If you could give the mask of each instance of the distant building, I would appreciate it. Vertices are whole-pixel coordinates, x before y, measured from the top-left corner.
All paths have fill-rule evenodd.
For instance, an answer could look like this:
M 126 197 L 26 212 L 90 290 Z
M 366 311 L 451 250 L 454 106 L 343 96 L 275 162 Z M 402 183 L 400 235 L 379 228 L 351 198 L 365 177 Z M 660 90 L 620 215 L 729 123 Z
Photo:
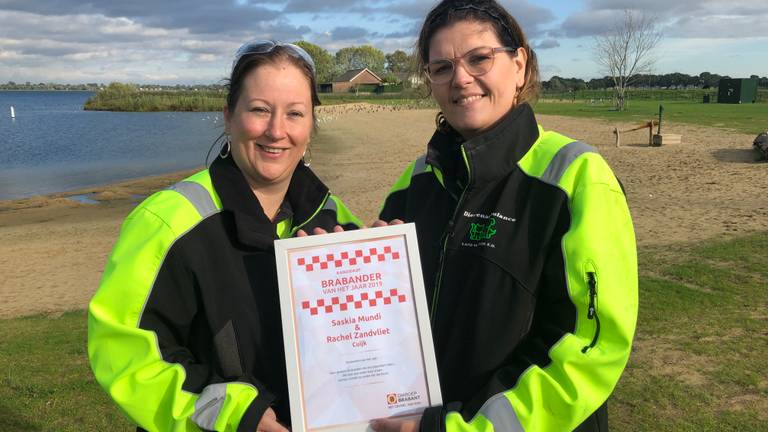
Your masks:
M 331 83 L 324 83 L 320 84 L 320 93 L 335 93 L 348 92 L 352 89 L 361 85 L 370 86 L 375 86 L 382 85 L 382 79 L 367 68 L 358 69 L 350 70 L 332 81 Z
M 417 87 L 424 83 L 424 76 L 422 73 L 406 72 L 400 72 L 394 74 L 397 78 L 399 82 L 407 87 Z

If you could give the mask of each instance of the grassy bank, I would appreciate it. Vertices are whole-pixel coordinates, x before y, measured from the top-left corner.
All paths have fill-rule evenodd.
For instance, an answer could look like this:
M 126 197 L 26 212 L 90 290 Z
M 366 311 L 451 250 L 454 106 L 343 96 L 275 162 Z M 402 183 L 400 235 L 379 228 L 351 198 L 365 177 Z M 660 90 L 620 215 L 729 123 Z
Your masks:
M 630 362 L 609 404 L 612 429 L 637 431 L 724 430 L 759 431 L 768 421 L 768 382 L 763 366 L 768 355 L 768 290 L 768 275 L 763 258 L 768 247 L 767 232 L 729 240 L 644 250 L 640 254 L 640 312 L 635 345 Z M 87 332 L 85 312 L 72 312 L 53 318 L 41 316 L 0 320 L 0 430 L 19 431 L 134 430 L 92 379 L 85 352 Z
M 109 111 L 140 112 L 173 111 L 189 111 L 198 112 L 221 111 L 226 101 L 226 95 L 221 92 L 184 92 L 162 91 L 141 91 L 134 88 L 117 90 L 104 89 L 98 92 L 84 104 L 84 110 Z M 333 105 L 353 103 L 366 103 L 386 105 L 396 105 L 406 109 L 432 108 L 436 106 L 432 98 L 404 96 L 400 94 L 369 94 L 340 93 L 338 94 L 320 94 L 321 105 Z
M 167 90 L 157 91 L 144 90 L 132 84 L 112 83 L 94 94 L 84 105 L 84 110 L 109 111 L 144 112 L 167 111 L 221 111 L 224 104 L 225 92 L 216 90 L 200 91 L 171 91 Z
M 84 104 L 84 110 L 106 111 L 143 112 L 172 111 L 187 111 L 200 112 L 221 111 L 225 101 L 225 96 L 218 92 L 201 92 L 197 93 L 185 92 L 172 92 L 168 91 L 148 92 L 137 91 L 128 93 L 118 94 L 102 91 L 98 92 Z
M 133 85 L 118 83 L 113 83 L 94 94 L 84 105 L 84 110 L 138 112 L 175 111 L 194 111 L 198 112 L 221 111 L 226 102 L 226 94 L 225 90 L 217 91 L 170 91 L 144 90 Z M 352 103 L 367 103 L 389 105 L 396 105 L 406 109 L 430 108 L 435 106 L 432 100 L 414 90 L 398 93 L 336 93 L 330 94 L 324 93 L 319 95 L 323 105 L 332 105 Z
M 735 104 L 707 104 L 679 101 L 632 100 L 627 103 L 627 109 L 621 112 L 615 111 L 612 107 L 610 101 L 591 103 L 587 101 L 564 102 L 560 101 L 550 101 L 545 99 L 540 101 L 536 104 L 535 111 L 539 114 L 547 114 L 591 118 L 597 118 L 614 121 L 629 122 L 644 122 L 658 117 L 659 105 L 664 105 L 664 121 L 685 123 L 732 129 L 737 131 L 756 135 L 767 128 L 768 110 L 768 103 L 733 105 Z

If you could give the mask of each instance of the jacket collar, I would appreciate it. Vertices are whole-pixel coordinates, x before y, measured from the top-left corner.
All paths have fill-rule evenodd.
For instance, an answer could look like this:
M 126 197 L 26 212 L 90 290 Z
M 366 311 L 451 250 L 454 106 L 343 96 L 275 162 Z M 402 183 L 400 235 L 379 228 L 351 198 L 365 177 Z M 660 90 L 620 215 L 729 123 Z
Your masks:
M 464 162 L 457 163 L 456 158 L 462 159 L 458 146 L 463 146 L 469 162 L 471 174 L 470 184 L 482 183 L 496 180 L 505 176 L 516 168 L 517 162 L 524 156 L 539 137 L 538 127 L 532 108 L 526 103 L 522 103 L 510 111 L 498 124 L 488 131 L 469 140 L 464 141 L 462 137 L 450 127 L 435 132 L 428 145 L 426 162 L 431 165 L 435 165 L 449 175 L 452 170 L 448 167 L 455 166 L 462 167 Z
M 212 183 L 221 200 L 223 209 L 233 214 L 238 240 L 245 245 L 271 250 L 274 241 L 277 237 L 276 224 L 270 221 L 240 170 L 231 157 L 224 159 L 219 157 L 211 164 L 210 171 Z M 300 161 L 292 176 L 284 202 L 281 206 L 278 218 L 293 217 L 293 225 L 296 226 L 311 218 L 323 204 L 328 193 L 328 189 L 311 170 Z

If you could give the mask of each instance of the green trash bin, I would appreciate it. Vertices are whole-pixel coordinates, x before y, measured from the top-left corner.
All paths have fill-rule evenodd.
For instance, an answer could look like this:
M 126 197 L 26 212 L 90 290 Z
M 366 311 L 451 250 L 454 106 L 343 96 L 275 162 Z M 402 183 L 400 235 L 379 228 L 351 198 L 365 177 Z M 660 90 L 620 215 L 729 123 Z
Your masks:
M 757 98 L 758 80 L 754 78 L 735 79 L 723 78 L 719 82 L 717 103 L 731 103 L 735 104 L 750 103 L 755 103 Z

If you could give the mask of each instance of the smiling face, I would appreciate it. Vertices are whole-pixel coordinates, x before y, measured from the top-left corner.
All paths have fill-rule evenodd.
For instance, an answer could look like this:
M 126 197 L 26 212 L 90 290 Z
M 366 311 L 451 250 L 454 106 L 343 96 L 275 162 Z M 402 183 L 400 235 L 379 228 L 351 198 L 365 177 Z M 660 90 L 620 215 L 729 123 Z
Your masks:
M 525 66 L 527 58 L 525 49 L 519 48 L 516 53 L 497 52 L 491 70 L 480 76 L 471 76 L 461 63 L 456 64 L 453 77 L 449 82 L 441 84 L 430 83 L 433 96 L 439 105 L 448 123 L 463 136 L 468 139 L 491 128 L 513 108 L 516 103 L 517 90 L 525 84 Z M 495 48 L 503 46 L 492 27 L 487 24 L 474 21 L 459 21 L 436 31 L 429 44 L 429 61 L 457 58 L 478 47 L 486 47 Z
M 225 107 L 225 132 L 231 135 L 231 155 L 243 174 L 253 190 L 270 186 L 283 185 L 287 188 L 292 174 L 307 148 L 313 126 L 312 98 L 309 80 L 296 66 L 284 61 L 273 63 L 267 63 L 255 68 L 245 77 L 240 95 L 236 102 L 234 110 Z

